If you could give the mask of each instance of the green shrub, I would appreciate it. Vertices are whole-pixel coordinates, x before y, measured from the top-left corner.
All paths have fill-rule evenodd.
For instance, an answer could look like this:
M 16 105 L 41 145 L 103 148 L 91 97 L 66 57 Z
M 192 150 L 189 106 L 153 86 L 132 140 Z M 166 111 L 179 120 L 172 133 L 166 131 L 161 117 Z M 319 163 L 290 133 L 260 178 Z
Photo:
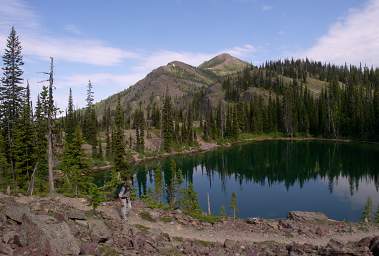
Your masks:
M 139 213 L 139 214 L 141 218 L 150 222 L 156 222 L 156 220 L 152 217 L 150 213 L 146 211 L 143 211 Z

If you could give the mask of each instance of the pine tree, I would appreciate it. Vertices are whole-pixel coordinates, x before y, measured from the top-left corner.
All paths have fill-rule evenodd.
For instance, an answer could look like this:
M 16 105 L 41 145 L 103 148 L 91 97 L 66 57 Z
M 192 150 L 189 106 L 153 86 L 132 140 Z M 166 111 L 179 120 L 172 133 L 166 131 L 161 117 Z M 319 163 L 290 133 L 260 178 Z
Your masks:
M 106 159 L 110 159 L 112 154 L 111 143 L 111 138 L 109 128 L 109 126 L 107 126 L 106 131 L 106 146 L 105 153 Z
M 23 62 L 22 49 L 21 44 L 13 26 L 7 41 L 7 43 L 3 57 L 3 75 L 0 87 L 0 98 L 1 106 L 0 111 L 1 121 L 1 125 L 3 129 L 6 145 L 7 158 L 11 166 L 13 181 L 15 181 L 15 160 L 13 155 L 14 139 L 14 131 L 16 123 L 21 113 L 24 100 L 24 87 L 22 86 L 23 80 L 22 76 L 23 72 L 22 67 L 24 63 Z
M 144 114 L 142 110 L 141 103 L 139 109 L 136 110 L 134 116 L 134 123 L 136 134 L 136 150 L 140 152 L 143 152 L 144 148 L 144 134 L 145 123 Z
M 35 180 L 35 190 L 40 191 L 44 191 L 46 187 L 46 178 L 48 174 L 47 155 L 47 117 L 46 108 L 44 108 L 44 103 L 47 99 L 47 87 L 43 86 L 42 92 L 38 95 L 37 99 L 37 103 L 35 109 L 35 119 L 34 124 L 36 136 L 35 137 L 35 151 L 36 159 L 35 159 L 38 164 L 38 171 Z
M 89 183 L 88 186 L 88 196 L 87 196 L 93 211 L 94 213 L 100 204 L 103 201 L 104 197 L 99 188 L 96 184 L 92 183 Z
M 115 124 L 113 136 L 112 141 L 112 147 L 114 164 L 114 168 L 116 172 L 120 172 L 125 171 L 126 167 L 125 155 L 124 136 L 124 132 L 123 128 L 124 122 L 123 113 L 121 107 L 120 98 L 118 98 L 118 99 L 115 116 Z
M 222 218 L 226 218 L 227 216 L 226 212 L 225 207 L 223 204 L 220 208 L 220 213 L 219 214 Z
M 181 197 L 179 203 L 180 208 L 182 209 L 184 213 L 189 214 L 197 213 L 201 213 L 201 209 L 198 200 L 198 196 L 196 192 L 193 187 L 193 183 L 190 183 L 187 188 L 185 188 L 180 191 L 181 193 Z
M 9 184 L 9 175 L 8 171 L 9 165 L 7 161 L 6 154 L 6 148 L 5 141 L 2 134 L 3 134 L 1 130 L 0 133 L 0 175 L 2 178 L 0 182 L 0 186 L 1 185 Z
M 163 149 L 168 152 L 171 148 L 173 141 L 174 136 L 173 131 L 174 133 L 173 112 L 171 98 L 168 94 L 167 90 L 166 92 L 163 108 L 162 111 L 162 131 L 163 145 Z
M 26 188 L 32 172 L 36 163 L 35 162 L 36 155 L 35 152 L 35 130 L 33 122 L 33 115 L 31 106 L 30 95 L 29 83 L 27 83 L 26 95 L 21 114 L 16 124 L 14 131 L 14 151 L 12 154 L 15 158 L 16 178 L 17 186 L 22 188 Z
M 66 143 L 72 143 L 74 137 L 75 131 L 75 120 L 73 103 L 72 92 L 71 88 L 70 87 L 69 94 L 68 105 L 66 117 L 65 128 L 65 139 Z
M 233 218 L 236 219 L 238 209 L 237 200 L 237 196 L 235 192 L 233 192 L 231 196 L 231 200 L 230 207 L 233 211 Z
M 175 160 L 171 160 L 170 163 L 170 180 L 168 184 L 167 185 L 167 193 L 168 201 L 171 208 L 175 207 L 176 203 L 176 195 L 178 191 L 180 185 L 183 181 L 183 176 L 182 178 L 181 170 L 178 170 L 177 167 Z
M 81 147 L 84 142 L 81 131 L 78 125 L 75 130 L 74 138 L 73 138 L 72 142 L 65 141 L 65 145 L 64 154 L 62 162 L 62 169 L 65 175 L 66 188 L 68 187 L 72 190 L 64 192 L 70 192 L 77 196 L 80 194 L 80 190 L 86 190 L 87 182 L 85 175 L 89 168 L 88 160 L 83 151 Z
M 369 196 L 364 207 L 361 218 L 361 222 L 371 222 L 372 220 L 372 200 Z
M 90 80 L 88 83 L 86 102 L 87 103 L 85 112 L 83 129 L 84 127 L 84 135 L 86 142 L 92 146 L 92 152 L 94 158 L 97 154 L 96 150 L 97 142 L 97 123 L 96 114 L 94 106 L 94 97 L 93 86 L 91 82 Z
M 160 167 L 158 166 L 154 171 L 154 191 L 155 199 L 157 202 L 161 202 L 162 190 L 162 173 Z

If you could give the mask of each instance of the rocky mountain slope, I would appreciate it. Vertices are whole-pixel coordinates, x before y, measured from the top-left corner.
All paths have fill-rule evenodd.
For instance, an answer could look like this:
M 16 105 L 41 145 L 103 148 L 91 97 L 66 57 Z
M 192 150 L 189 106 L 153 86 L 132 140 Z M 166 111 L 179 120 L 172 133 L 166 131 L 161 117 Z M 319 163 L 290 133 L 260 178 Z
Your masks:
M 198 67 L 199 69 L 206 70 L 210 71 L 218 76 L 222 76 L 229 75 L 242 70 L 248 66 L 249 64 L 237 58 L 225 53 L 224 53 L 215 57 L 210 60 L 203 63 Z
M 143 79 L 139 81 L 134 85 L 125 90 L 97 103 L 96 108 L 99 118 L 103 114 L 105 107 L 109 107 L 114 110 L 119 96 L 124 110 L 133 109 L 141 103 L 145 106 L 150 103 L 160 102 L 166 91 L 175 99 L 179 99 L 184 96 L 195 93 L 202 88 L 208 88 L 215 85 L 219 91 L 221 79 L 226 75 L 242 71 L 249 64 L 228 54 L 221 54 L 208 61 L 205 62 L 198 67 L 195 67 L 182 62 L 176 61 L 169 63 L 165 66 L 159 67 L 151 72 Z

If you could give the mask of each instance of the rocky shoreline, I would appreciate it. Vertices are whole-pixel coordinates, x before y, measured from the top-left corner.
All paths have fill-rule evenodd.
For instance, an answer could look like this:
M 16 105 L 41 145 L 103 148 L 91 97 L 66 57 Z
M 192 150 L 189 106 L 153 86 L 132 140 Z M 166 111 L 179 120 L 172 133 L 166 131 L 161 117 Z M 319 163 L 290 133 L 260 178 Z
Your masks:
M 146 208 L 142 202 L 134 202 L 128 221 L 121 220 L 119 214 L 119 203 L 115 201 L 102 204 L 95 214 L 90 208 L 85 199 L 64 197 L 59 195 L 55 197 L 13 197 L 0 194 L 0 255 L 29 255 L 33 256 L 50 255 L 146 255 L 212 255 L 216 256 L 229 255 L 355 255 L 379 255 L 379 226 L 330 220 L 323 213 L 299 212 L 290 212 L 288 218 L 281 220 L 251 219 L 246 220 L 225 218 L 221 221 L 212 224 L 194 219 L 179 212 Z

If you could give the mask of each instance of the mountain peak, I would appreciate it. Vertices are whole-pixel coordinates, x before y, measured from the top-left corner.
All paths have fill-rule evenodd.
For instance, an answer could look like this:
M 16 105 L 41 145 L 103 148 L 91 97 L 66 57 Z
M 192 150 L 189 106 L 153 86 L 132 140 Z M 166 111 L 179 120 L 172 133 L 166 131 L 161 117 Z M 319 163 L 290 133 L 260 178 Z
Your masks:
M 218 59 L 225 60 L 232 59 L 236 59 L 236 58 L 228 53 L 222 53 L 212 58 L 213 59 Z
M 211 71 L 217 75 L 221 75 L 222 76 L 231 74 L 242 70 L 247 66 L 249 65 L 248 63 L 241 60 L 227 53 L 222 53 L 218 55 L 207 61 L 206 61 L 199 66 L 200 69 Z

